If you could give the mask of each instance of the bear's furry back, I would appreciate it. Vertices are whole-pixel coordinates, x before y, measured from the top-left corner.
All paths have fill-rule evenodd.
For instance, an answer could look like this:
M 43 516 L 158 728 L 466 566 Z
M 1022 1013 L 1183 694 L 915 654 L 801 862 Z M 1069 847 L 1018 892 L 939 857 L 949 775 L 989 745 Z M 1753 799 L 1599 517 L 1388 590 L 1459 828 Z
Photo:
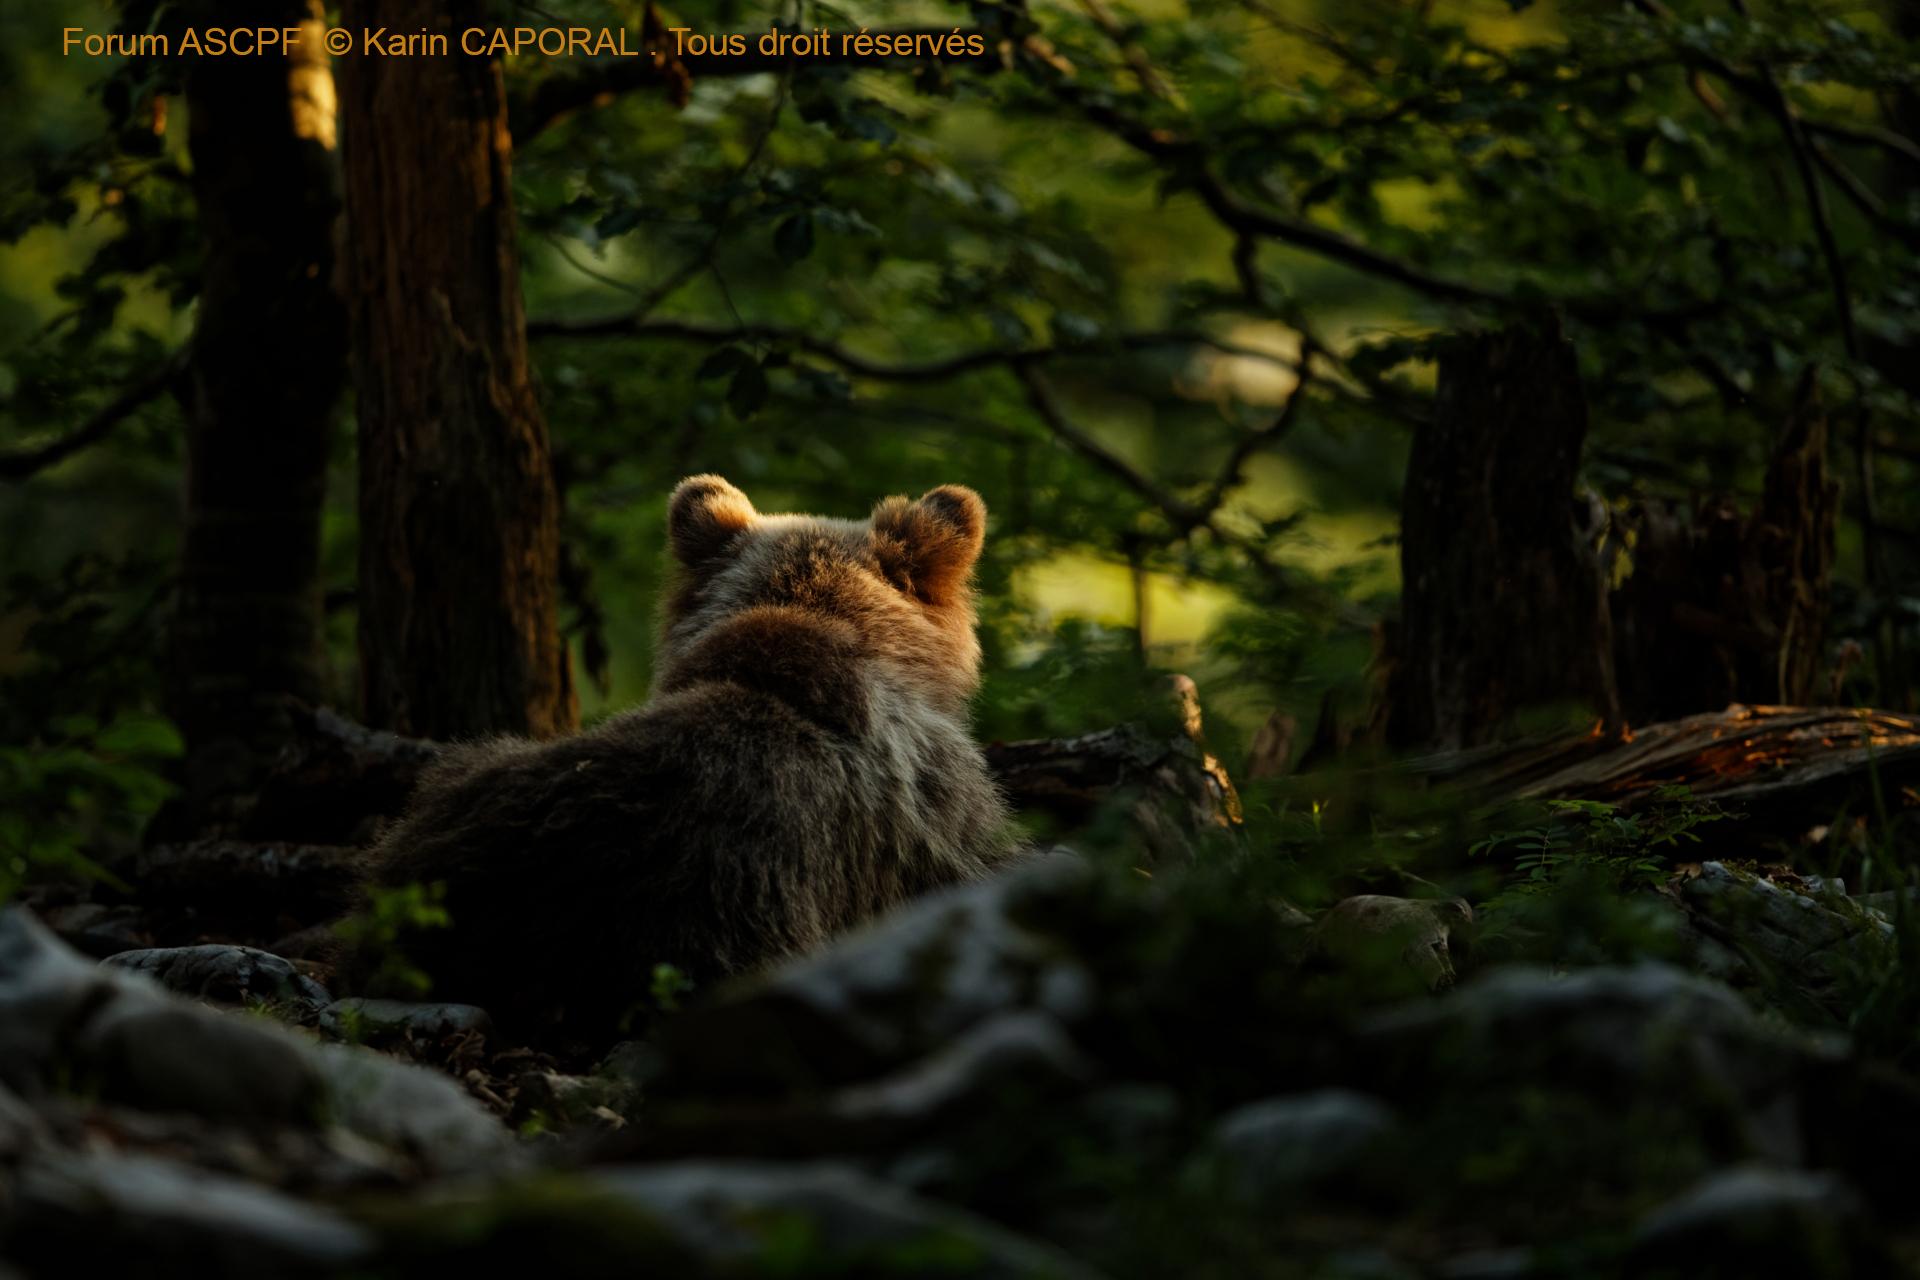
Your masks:
M 910 615 L 854 552 L 872 538 L 849 523 L 819 529 L 786 527 L 740 558 L 811 564 L 805 596 L 755 587 L 708 622 L 680 627 L 654 700 L 576 736 L 543 744 L 510 737 L 451 747 L 422 780 L 408 811 L 371 852 L 373 886 L 443 882 L 451 926 L 408 934 L 405 956 L 432 977 L 434 998 L 475 1002 L 512 1021 L 563 1019 L 570 1028 L 605 1028 L 646 1000 L 657 964 L 673 964 L 703 984 L 806 950 L 906 898 L 986 873 L 1017 851 L 1005 805 L 968 730 L 961 692 L 976 678 L 968 662 L 946 679 L 929 677 L 927 654 L 881 618 L 919 625 L 925 604 Z M 669 636 L 697 599 L 695 589 L 669 609 Z M 972 620 L 969 598 L 962 618 L 936 619 L 944 633 Z M 748 564 L 756 582 L 785 580 Z

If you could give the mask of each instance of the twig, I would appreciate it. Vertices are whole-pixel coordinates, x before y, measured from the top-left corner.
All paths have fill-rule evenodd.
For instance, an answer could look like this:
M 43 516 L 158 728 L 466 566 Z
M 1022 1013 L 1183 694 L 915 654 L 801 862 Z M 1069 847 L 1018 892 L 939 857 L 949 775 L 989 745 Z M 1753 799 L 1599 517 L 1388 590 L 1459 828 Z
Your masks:
M 1181 499 L 1156 481 L 1136 469 L 1071 420 L 1060 405 L 1044 375 L 1030 364 L 1022 363 L 1012 367 L 1026 390 L 1030 404 L 1054 436 L 1143 497 L 1160 510 L 1182 532 L 1190 531 L 1205 523 L 1208 514 Z
M 1287 435 L 1296 423 L 1311 376 L 1313 351 L 1309 339 L 1303 336 L 1298 367 L 1298 379 L 1278 414 L 1267 426 L 1243 435 L 1230 452 L 1218 475 L 1200 506 L 1209 516 L 1221 507 L 1229 493 L 1243 482 L 1243 472 L 1246 465 L 1256 453 L 1276 443 Z
M 1113 350 L 1139 350 L 1183 346 L 1205 347 L 1229 355 L 1261 360 L 1297 370 L 1298 360 L 1220 339 L 1196 330 L 1171 330 L 1128 334 L 1085 342 L 1032 347 L 991 347 L 919 362 L 891 363 L 854 351 L 802 329 L 759 323 L 724 325 L 677 319 L 649 319 L 644 316 L 623 315 L 586 320 L 551 319 L 529 323 L 528 334 L 534 338 L 635 336 L 718 345 L 733 343 L 787 347 L 811 354 L 856 375 L 877 381 L 905 383 L 939 381 L 994 367 L 1027 365 L 1062 358 L 1096 355 Z
M 1303 585 L 1290 570 L 1273 559 L 1261 542 L 1238 532 L 1218 521 L 1218 507 L 1210 510 L 1186 502 L 1112 452 L 1068 417 L 1042 373 L 1028 364 L 1014 368 L 1038 416 L 1055 437 L 1136 492 L 1169 519 L 1176 539 L 1183 539 L 1203 528 L 1222 544 L 1237 549 L 1280 592 L 1298 592 Z M 1330 611 L 1342 625 L 1363 629 L 1369 628 L 1375 619 L 1337 594 L 1316 591 L 1317 603 Z
M 1850 289 L 1841 252 L 1833 228 L 1828 203 L 1799 117 L 1770 66 L 1763 62 L 1758 64 L 1758 77 L 1765 90 L 1765 104 L 1778 121 L 1793 157 L 1820 249 L 1825 260 L 1833 291 L 1845 350 L 1851 360 L 1859 359 L 1859 346 Z M 1744 19 L 1751 17 L 1746 0 L 1733 0 L 1734 7 Z
M 167 389 L 185 369 L 185 351 L 176 353 L 129 385 L 76 429 L 41 446 L 0 454 L 0 480 L 17 481 L 25 479 L 104 439 L 126 418 Z
M 1903 221 L 1890 212 L 1885 203 L 1860 177 L 1833 155 L 1831 149 L 1814 139 L 1809 146 L 1820 167 L 1873 225 L 1908 247 L 1920 251 L 1920 227 Z
M 766 31 L 734 33 L 745 37 L 747 52 L 736 55 L 677 55 L 669 58 L 665 50 L 644 51 L 638 56 L 593 63 L 579 73 L 546 78 L 512 111 L 512 132 L 520 143 L 579 110 L 604 105 L 627 92 L 670 83 L 670 68 L 677 64 L 694 78 L 735 78 L 782 71 L 799 64 L 804 70 L 862 68 L 916 71 L 929 65 L 962 66 L 989 73 L 1005 67 L 997 32 L 975 27 L 958 33 L 963 37 L 979 35 L 985 44 L 985 53 L 953 56 L 944 52 L 919 56 L 859 54 L 832 40 L 826 52 L 797 60 L 789 55 L 770 55 L 759 52 L 758 40 Z M 953 35 L 953 27 L 939 28 L 907 28 L 868 33 L 895 40 L 937 36 L 944 41 Z

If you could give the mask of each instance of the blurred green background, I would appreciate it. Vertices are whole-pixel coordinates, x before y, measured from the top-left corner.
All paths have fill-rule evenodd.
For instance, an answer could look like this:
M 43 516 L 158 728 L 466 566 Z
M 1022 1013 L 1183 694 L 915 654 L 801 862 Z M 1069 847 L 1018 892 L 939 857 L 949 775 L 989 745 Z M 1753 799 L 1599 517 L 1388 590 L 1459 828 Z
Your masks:
M 1810 362 L 1893 443 L 1879 458 L 1882 521 L 1917 527 L 1911 401 L 1888 371 L 1914 350 L 1914 249 L 1838 197 L 1834 221 L 1873 359 L 1850 362 L 1778 121 L 1752 103 L 1689 81 L 1703 57 L 1784 65 L 1793 100 L 1826 118 L 1873 126 L 1913 81 L 1912 47 L 1891 30 L 1896 8 L 1787 1 L 1746 20 L 1731 6 L 1480 0 L 1040 4 L 1029 15 L 1084 97 L 1071 103 L 1020 74 L 887 69 L 697 78 L 684 108 L 650 87 L 515 137 L 526 307 L 563 489 L 570 574 L 564 612 L 588 720 L 645 697 L 666 492 L 682 474 L 720 471 L 767 509 L 859 515 L 879 496 L 956 480 L 979 488 L 994 514 L 982 581 L 990 680 L 978 714 L 987 739 L 1070 732 L 1133 715 L 1156 668 L 1194 674 L 1228 762 L 1276 708 L 1310 723 L 1327 697 L 1352 713 L 1365 703 L 1371 624 L 1394 606 L 1398 499 L 1409 434 L 1430 406 L 1432 337 L 1500 320 L 1504 306 L 1562 300 L 1595 406 L 1586 481 L 1607 504 L 1753 489 L 1791 388 Z M 61 57 L 61 27 L 112 28 L 122 11 L 76 0 L 13 0 L 0 15 L 0 172 L 0 446 L 55 437 L 190 335 L 198 254 L 176 69 Z M 0 569 L 11 589 L 0 627 L 0 672 L 46 705 L 8 728 L 31 736 L 54 713 L 157 706 L 155 663 L 181 518 L 182 418 L 163 397 L 96 446 L 24 483 L 0 483 Z M 1110 103 L 1198 143 L 1231 190 L 1438 276 L 1502 294 L 1495 306 L 1436 298 L 1299 248 L 1267 241 L 1243 262 L 1178 165 L 1142 153 L 1096 121 L 1088 104 Z M 1050 349 L 1039 363 L 1065 414 L 1103 449 L 1163 491 L 1196 501 L 1244 434 L 1270 424 L 1293 392 L 1303 333 L 1323 353 L 1287 431 L 1250 458 L 1211 528 L 1183 529 L 1139 484 L 1063 441 L 1005 360 L 934 379 L 906 367 L 972 352 Z M 354 446 L 350 404 L 340 412 L 325 531 L 331 671 L 338 703 L 353 705 Z M 1000 8 L 720 4 L 668 15 L 703 30 L 755 30 L 783 17 L 835 28 L 968 25 Z M 1889 542 L 1889 572 L 1868 589 L 1852 520 L 1843 523 L 1840 636 L 1913 628 L 1912 542 Z M 1913 176 L 1876 146 L 1831 143 L 1895 224 L 1913 226 Z M 502 19 L 636 27 L 640 6 L 580 0 Z M 632 313 L 698 326 L 708 336 L 566 335 L 567 325 Z M 506 66 L 515 100 L 578 65 L 532 57 Z M 819 344 L 893 371 L 863 376 Z M 1173 330 L 1208 342 L 1120 343 Z

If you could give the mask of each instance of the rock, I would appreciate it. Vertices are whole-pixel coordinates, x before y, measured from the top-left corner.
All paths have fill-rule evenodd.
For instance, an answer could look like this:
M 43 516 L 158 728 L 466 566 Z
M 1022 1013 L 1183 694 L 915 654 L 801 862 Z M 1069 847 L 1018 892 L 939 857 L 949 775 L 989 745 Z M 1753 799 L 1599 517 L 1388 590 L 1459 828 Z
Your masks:
M 820 1094 L 809 1092 L 772 1101 L 656 1098 L 647 1109 L 643 1150 L 652 1157 L 727 1156 L 766 1158 L 805 1158 L 828 1154 L 883 1151 L 923 1137 L 935 1142 L 957 1133 L 1014 1099 L 1056 1098 L 1090 1077 L 1092 1070 L 1057 1023 L 1042 1013 L 1014 1012 L 987 1020 L 921 1061 L 877 1079 Z
M 80 1080 L 96 1080 L 104 1097 L 151 1110 L 182 1111 L 217 1120 L 314 1126 L 322 1114 L 325 1088 L 305 1045 L 266 1021 L 164 999 L 157 992 L 121 993 L 88 1019 L 72 1043 L 66 1062 Z
M 331 999 L 325 989 L 278 955 L 244 946 L 211 944 L 185 947 L 123 951 L 101 962 L 109 967 L 147 975 L 171 991 L 204 999 L 239 1005 L 262 1003 L 282 1005 L 306 1015 L 317 1014 Z
M 94 1084 L 104 1096 L 142 1106 L 189 1111 L 228 1119 L 310 1122 L 317 1113 L 321 1084 L 294 1039 L 262 1022 L 228 1017 L 188 1002 L 171 1000 L 149 980 L 94 964 L 71 951 L 23 909 L 0 909 L 0 1081 L 31 1100 L 60 1080 Z
M 1441 1263 L 1434 1273 L 1436 1280 L 1531 1280 L 1548 1270 L 1533 1249 L 1522 1247 L 1480 1249 L 1458 1255 Z
M 919 1128 L 971 1114 L 984 1114 L 991 1095 L 1015 1089 L 1037 1093 L 1054 1092 L 1089 1079 L 1093 1070 L 1055 1020 L 1042 1013 L 1018 1012 L 998 1016 L 969 1030 L 954 1043 L 909 1068 L 873 1082 L 844 1088 L 832 1096 L 828 1109 L 837 1117 L 856 1123 L 882 1123 L 904 1129 Z
M 1841 1039 L 1794 1031 L 1759 1019 L 1732 990 L 1662 963 L 1579 969 L 1561 976 L 1541 967 L 1515 966 L 1493 970 L 1438 1000 L 1419 999 L 1363 1019 L 1358 1026 L 1360 1059 L 1388 1096 L 1436 1096 L 1461 1083 L 1501 1091 L 1516 1083 L 1550 1081 L 1560 1088 L 1589 1091 L 1598 1106 L 1606 1099 L 1692 1099 L 1719 1109 L 1735 1102 L 1753 1149 L 1782 1162 L 1795 1162 L 1803 1149 L 1795 1093 L 1814 1064 L 1835 1062 L 1845 1055 Z
M 1452 929 L 1473 923 L 1472 908 L 1462 899 L 1421 900 L 1362 894 L 1337 903 L 1322 916 L 1315 930 L 1315 943 L 1321 953 L 1342 964 L 1378 963 L 1384 957 L 1395 957 L 1434 991 L 1449 989 L 1455 980 L 1449 942 Z
M 34 1146 L 49 1141 L 48 1125 L 42 1116 L 15 1093 L 4 1087 L 0 1087 L 0 1167 L 11 1166 Z
M 1750 1166 L 1718 1171 L 1644 1219 L 1633 1236 L 1633 1255 L 1643 1265 L 1655 1265 L 1689 1275 L 1883 1275 L 1878 1269 L 1860 1269 L 1867 1253 L 1861 1202 L 1845 1184 L 1829 1173 Z
M 1375 1246 L 1360 1246 L 1336 1251 L 1319 1260 L 1313 1274 L 1326 1280 L 1418 1280 L 1419 1273 L 1400 1261 L 1385 1249 Z
M 1817 897 L 1792 891 L 1762 877 L 1715 862 L 1705 862 L 1698 874 L 1678 881 L 1681 897 L 1701 932 L 1732 949 L 1764 978 L 1791 984 L 1830 1012 L 1843 1014 L 1841 984 L 1850 973 L 1871 967 L 1894 932 L 1891 924 L 1845 898 L 1828 894 Z
M 801 1238 L 813 1261 L 831 1260 L 840 1268 L 857 1271 L 862 1261 L 877 1272 L 888 1261 L 901 1273 L 981 1278 L 1048 1277 L 1052 1280 L 1092 1280 L 1096 1273 L 1049 1246 L 1028 1241 L 966 1213 L 926 1201 L 844 1165 L 825 1163 L 777 1164 L 713 1161 L 690 1161 L 610 1170 L 593 1175 L 593 1181 L 627 1203 L 644 1209 L 660 1227 L 714 1268 L 742 1267 L 766 1256 L 770 1232 L 781 1231 L 789 1254 L 795 1238 L 788 1224 L 797 1218 L 809 1228 Z
M 31 1101 L 63 1089 L 89 1088 L 105 1099 L 151 1110 L 186 1113 L 217 1121 L 281 1124 L 312 1129 L 329 1117 L 359 1136 L 399 1149 L 430 1170 L 471 1170 L 509 1162 L 514 1149 L 510 1135 L 452 1080 L 438 1073 L 363 1049 L 323 1044 L 265 1019 L 216 1010 L 173 995 L 139 973 L 93 964 L 71 951 L 23 909 L 0 909 L 0 1083 Z
M 1106 1148 L 1134 1159 L 1160 1158 L 1170 1152 L 1178 1139 L 1183 1108 L 1179 1094 L 1165 1086 L 1134 1082 L 1098 1089 L 1082 1098 L 1078 1108 L 1089 1136 Z
M 412 1156 L 430 1172 L 479 1174 L 516 1166 L 520 1154 L 508 1130 L 449 1076 L 353 1046 L 321 1044 L 312 1046 L 313 1060 L 325 1082 L 329 1117 L 352 1132 Z
M 1214 1129 L 1212 1143 L 1238 1192 L 1259 1202 L 1342 1171 L 1395 1126 L 1392 1111 L 1378 1100 L 1345 1089 L 1328 1089 L 1306 1094 L 1270 1099 L 1245 1105 L 1223 1116 Z
M 69 904 L 50 908 L 43 913 L 42 920 L 57 935 L 83 953 L 99 958 L 134 949 L 151 946 L 153 940 L 144 917 L 136 907 L 112 906 L 89 902 Z
M 319 1012 L 319 1027 L 323 1033 L 349 1042 L 382 1045 L 409 1039 L 431 1043 L 463 1033 L 490 1034 L 494 1028 L 490 1014 L 482 1008 L 466 1004 L 442 1002 L 412 1002 L 388 999 L 354 997 L 335 1001 Z
M 22 1166 L 5 1219 L 5 1251 L 38 1274 L 117 1274 L 251 1277 L 332 1274 L 363 1261 L 374 1251 L 371 1235 L 332 1210 L 296 1200 L 269 1189 L 170 1160 L 128 1152 L 38 1152 Z
M 1030 893 L 1071 892 L 1087 871 L 1077 855 L 1055 850 L 990 879 L 927 896 L 816 952 L 724 994 L 712 1005 L 690 1009 L 667 1022 L 663 1047 L 678 1079 L 696 1081 L 704 1091 L 832 1086 L 865 1080 L 930 1054 L 982 1020 L 999 1013 L 1034 1008 L 1068 1025 L 1092 1011 L 1092 981 L 1082 966 L 1055 944 L 1015 921 L 1012 910 Z

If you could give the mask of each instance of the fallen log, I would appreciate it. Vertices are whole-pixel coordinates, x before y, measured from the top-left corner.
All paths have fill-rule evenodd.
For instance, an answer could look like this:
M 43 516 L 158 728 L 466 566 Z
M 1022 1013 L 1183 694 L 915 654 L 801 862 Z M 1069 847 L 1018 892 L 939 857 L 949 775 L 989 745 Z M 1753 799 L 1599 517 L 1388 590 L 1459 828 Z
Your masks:
M 1880 816 L 1920 811 L 1920 718 L 1870 709 L 1733 705 L 1721 711 L 1641 727 L 1619 740 L 1592 734 L 1564 735 L 1412 759 L 1402 767 L 1431 785 L 1458 788 L 1478 803 L 1578 799 L 1602 801 L 1630 812 L 1672 787 L 1685 787 L 1694 800 L 1715 802 L 1738 815 L 1738 820 L 1715 829 L 1720 837 L 1792 841 L 1845 815 L 1877 823 Z
M 195 838 L 166 839 L 152 844 L 139 856 L 132 875 L 140 902 L 182 925 L 162 930 L 171 941 L 192 941 L 207 925 L 262 941 L 331 919 L 355 907 L 362 866 L 361 848 L 403 808 L 422 771 L 438 754 L 441 744 L 366 728 L 328 709 L 303 708 L 293 716 L 295 728 L 255 796 L 241 800 L 228 824 Z M 1017 810 L 1049 818 L 1060 833 L 1081 828 L 1117 799 L 1155 860 L 1193 857 L 1197 836 L 1240 823 L 1239 799 L 1225 769 L 1204 743 L 1197 690 L 1187 677 L 1173 677 L 1168 686 L 1177 724 L 1163 733 L 1128 724 L 1072 738 L 996 743 L 986 748 L 987 762 Z
M 294 840 L 317 844 L 360 844 L 372 838 L 379 820 L 401 812 L 421 772 L 441 751 L 438 743 L 367 728 L 327 708 L 305 708 L 294 717 L 294 729 L 231 835 L 246 840 Z
M 341 913 L 353 903 L 361 872 L 359 851 L 350 847 L 213 839 L 152 846 L 139 855 L 134 876 L 138 896 L 144 906 L 190 906 L 196 913 L 224 920 L 276 921 L 283 916 L 310 923 Z
M 1176 732 L 1157 733 L 1138 725 L 1127 724 L 1071 738 L 994 743 L 984 748 L 988 766 L 1017 811 L 1049 817 L 1067 831 L 1084 826 L 1116 799 L 1128 806 L 1128 813 L 1155 859 L 1191 857 L 1196 836 L 1209 831 L 1231 829 L 1242 821 L 1241 803 L 1227 770 L 1206 746 L 1197 689 L 1190 677 L 1173 676 L 1167 688 L 1179 723 Z
M 1886 779 L 1909 775 L 1920 766 L 1920 719 L 1885 711 L 1832 707 L 1735 706 L 1641 727 L 1614 741 L 1592 733 L 1534 739 L 1471 751 L 1426 756 L 1409 762 L 1415 771 L 1437 780 L 1457 781 L 1477 790 L 1498 790 L 1521 798 L 1581 797 L 1629 803 L 1667 785 L 1687 785 L 1698 795 L 1731 802 L 1821 784 L 1837 778 L 1863 777 L 1877 767 Z

